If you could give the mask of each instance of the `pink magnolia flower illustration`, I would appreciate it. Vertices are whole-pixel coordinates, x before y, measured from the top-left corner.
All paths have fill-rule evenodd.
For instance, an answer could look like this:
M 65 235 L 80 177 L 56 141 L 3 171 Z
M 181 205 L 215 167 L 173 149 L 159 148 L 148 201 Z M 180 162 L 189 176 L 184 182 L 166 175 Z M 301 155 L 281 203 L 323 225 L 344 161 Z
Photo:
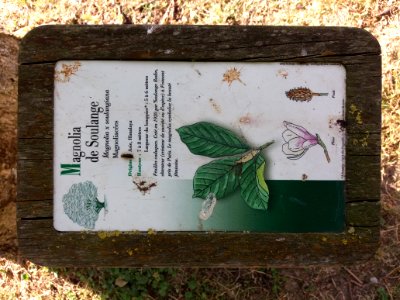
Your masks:
M 282 147 L 282 152 L 286 155 L 288 159 L 295 160 L 299 159 L 312 147 L 316 145 L 320 145 L 323 149 L 328 163 L 330 162 L 330 158 L 327 149 L 325 145 L 322 141 L 318 134 L 313 135 L 307 131 L 304 127 L 285 121 L 283 123 L 286 129 L 282 134 L 282 136 L 285 142 Z

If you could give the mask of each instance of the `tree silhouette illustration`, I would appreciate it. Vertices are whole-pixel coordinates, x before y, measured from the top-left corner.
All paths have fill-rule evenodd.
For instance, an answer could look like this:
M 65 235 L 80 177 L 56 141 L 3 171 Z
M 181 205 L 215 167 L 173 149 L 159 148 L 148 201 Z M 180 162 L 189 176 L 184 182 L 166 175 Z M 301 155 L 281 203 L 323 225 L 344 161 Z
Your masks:
M 106 208 L 106 201 L 100 202 L 97 197 L 97 189 L 95 185 L 90 181 L 85 181 L 85 182 L 73 184 L 70 188 L 67 194 L 64 195 L 62 200 L 63 204 L 64 211 L 69 218 L 75 223 L 79 225 L 88 229 L 94 229 L 97 220 L 100 212 L 104 208 Z

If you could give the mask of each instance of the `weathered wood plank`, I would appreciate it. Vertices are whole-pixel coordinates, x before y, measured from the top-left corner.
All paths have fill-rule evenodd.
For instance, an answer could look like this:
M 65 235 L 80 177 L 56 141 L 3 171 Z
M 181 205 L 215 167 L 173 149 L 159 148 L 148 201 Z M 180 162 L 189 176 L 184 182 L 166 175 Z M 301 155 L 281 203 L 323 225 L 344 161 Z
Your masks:
M 266 60 L 274 61 L 306 57 L 310 62 L 315 57 L 324 57 L 346 55 L 351 56 L 363 54 L 380 54 L 380 47 L 377 41 L 366 31 L 354 28 L 334 27 L 290 27 L 230 26 L 173 26 L 139 25 L 111 26 L 45 26 L 31 31 L 24 39 L 21 44 L 20 63 L 25 64 L 31 63 L 52 62 L 65 59 L 152 59 L 206 60 L 211 61 L 226 60 L 230 61 L 257 58 L 261 57 Z M 172 53 L 168 50 L 173 48 Z
M 29 65 L 30 66 L 22 65 L 19 66 L 19 98 L 22 103 L 34 97 L 36 100 L 45 101 L 52 103 L 53 94 L 54 78 L 54 71 L 55 63 L 41 63 L 43 64 Z
M 380 115 L 381 65 L 379 44 L 368 32 L 359 29 L 323 27 L 272 27 L 242 26 L 234 27 L 188 26 L 52 26 L 33 30 L 22 42 L 20 56 L 19 109 L 18 214 L 18 229 L 20 250 L 22 255 L 38 263 L 63 266 L 103 266 L 222 266 L 301 265 L 325 263 L 350 263 L 371 257 L 376 249 L 379 241 L 380 155 Z M 346 224 L 355 228 L 355 233 L 313 233 L 291 234 L 257 233 L 196 233 L 172 232 L 149 235 L 145 233 L 127 233 L 115 234 L 91 233 L 56 232 L 52 225 L 53 170 L 52 161 L 54 67 L 57 60 L 143 60 L 230 61 L 342 64 L 346 70 L 346 108 L 345 129 L 347 134 L 346 161 Z
M 380 156 L 353 156 L 351 159 L 347 158 L 346 163 L 346 201 L 361 201 L 369 199 L 374 200 L 380 199 Z
M 36 200 L 40 201 L 42 199 L 53 199 L 53 192 L 52 171 L 53 169 L 52 160 L 18 160 L 18 167 L 17 190 L 17 201 Z
M 24 219 L 47 218 L 52 218 L 53 216 L 53 201 L 54 200 L 50 199 L 49 200 L 31 201 L 18 201 L 17 204 L 17 218 L 20 219 Z
M 306 265 L 324 263 L 351 263 L 361 258 L 366 259 L 372 256 L 377 247 L 377 237 L 373 234 L 378 232 L 378 227 L 364 228 L 355 228 L 355 232 L 338 234 L 326 233 L 288 234 L 254 234 L 232 233 L 158 233 L 149 235 L 145 233 L 108 233 L 108 237 L 103 233 L 92 233 L 88 232 L 74 233 L 56 233 L 52 226 L 52 220 L 21 220 L 19 226 L 21 246 L 21 254 L 36 263 L 48 265 L 73 266 L 95 266 L 100 259 L 103 266 L 122 266 L 127 267 L 150 266 L 236 266 L 287 265 Z M 42 239 L 34 238 L 40 230 Z M 175 251 L 166 251 L 166 245 Z
M 379 156 L 381 151 L 381 138 L 379 133 L 372 133 L 366 132 L 364 133 L 351 133 L 347 134 L 347 154 L 353 156 L 359 155 L 364 156 L 372 155 Z
M 55 64 L 39 64 L 27 66 L 20 65 L 19 70 L 19 97 L 18 120 L 18 132 L 19 138 L 52 138 L 53 128 L 53 111 L 54 77 L 54 70 Z
M 48 99 L 43 100 L 43 98 L 38 97 L 36 98 L 30 98 L 30 101 L 20 102 L 18 113 L 18 134 L 19 138 L 52 138 L 53 130 L 53 107 L 52 102 L 47 101 Z
M 53 155 L 53 140 L 49 138 L 48 139 L 34 138 L 20 138 L 18 141 L 18 152 L 20 160 L 26 160 L 28 159 L 33 160 L 37 159 L 42 160 L 47 160 L 52 159 Z
M 371 226 L 379 226 L 380 222 L 380 202 L 358 202 L 356 203 L 347 203 L 346 208 L 346 223 L 350 226 L 362 226 L 366 227 Z
M 346 120 L 348 127 L 348 132 L 366 132 L 373 133 L 380 132 L 381 116 L 381 58 L 372 56 L 366 59 L 364 64 L 351 65 L 346 65 Z

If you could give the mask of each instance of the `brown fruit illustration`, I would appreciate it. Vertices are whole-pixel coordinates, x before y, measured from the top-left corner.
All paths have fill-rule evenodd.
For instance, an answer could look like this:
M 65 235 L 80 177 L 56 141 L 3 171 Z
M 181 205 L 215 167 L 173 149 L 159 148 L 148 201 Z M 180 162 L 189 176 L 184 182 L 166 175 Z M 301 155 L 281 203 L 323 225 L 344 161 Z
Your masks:
M 318 93 L 312 92 L 309 88 L 303 87 L 297 87 L 299 88 L 290 89 L 290 90 L 285 92 L 286 96 L 291 100 L 296 101 L 307 102 L 311 101 L 313 96 L 326 96 L 329 94 L 327 93 Z

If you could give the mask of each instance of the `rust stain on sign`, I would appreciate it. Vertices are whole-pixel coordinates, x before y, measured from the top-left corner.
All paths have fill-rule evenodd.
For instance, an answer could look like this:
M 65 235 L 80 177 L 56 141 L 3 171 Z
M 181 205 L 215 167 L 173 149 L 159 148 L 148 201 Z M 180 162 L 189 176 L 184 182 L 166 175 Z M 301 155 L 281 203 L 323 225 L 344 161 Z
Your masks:
M 247 114 L 245 115 L 241 117 L 240 116 L 239 123 L 244 124 L 249 124 L 253 121 L 252 120 L 249 114 Z
M 255 115 L 254 115 L 250 113 L 246 113 L 245 115 L 240 116 L 237 122 L 237 123 L 239 127 L 244 125 L 245 126 L 258 127 L 262 125 L 262 118 L 261 114 Z
M 140 177 L 137 177 L 133 179 L 133 182 L 140 192 L 142 192 L 143 195 L 150 191 L 153 187 L 157 186 L 157 182 L 150 180 L 144 180 L 144 179 Z
M 244 85 L 247 85 L 240 79 L 241 73 L 241 72 L 234 67 L 227 70 L 223 75 L 223 81 L 226 81 L 230 87 L 233 81 L 237 80 L 238 81 Z
M 81 62 L 77 61 L 70 64 L 67 64 L 63 63 L 60 71 L 56 71 L 55 74 L 55 80 L 61 82 L 67 82 L 69 81 L 71 76 L 75 74 L 81 66 Z
M 288 79 L 287 78 L 289 74 L 286 70 L 282 69 L 280 69 L 279 71 L 278 69 L 277 76 L 280 76 L 284 78 L 284 79 Z
M 210 98 L 209 100 L 210 104 L 215 112 L 217 113 L 221 113 L 221 108 L 220 106 L 214 99 Z

